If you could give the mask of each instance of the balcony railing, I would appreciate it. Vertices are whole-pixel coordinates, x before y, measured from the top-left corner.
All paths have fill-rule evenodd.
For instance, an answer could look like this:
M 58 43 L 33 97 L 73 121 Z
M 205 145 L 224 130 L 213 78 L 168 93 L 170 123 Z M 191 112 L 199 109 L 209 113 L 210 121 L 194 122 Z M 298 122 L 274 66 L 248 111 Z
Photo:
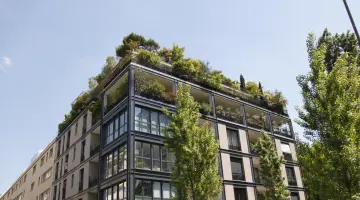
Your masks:
M 291 186 L 297 186 L 297 183 L 296 178 L 291 176 L 290 178 L 288 175 L 287 180 L 288 178 L 288 184 Z
M 282 135 L 288 137 L 292 137 L 292 133 L 291 132 L 288 128 L 284 128 L 278 127 L 279 128 L 274 128 L 273 132 L 277 134 Z
M 100 145 L 97 145 L 97 146 L 91 149 L 90 152 L 90 157 L 91 157 L 97 153 L 98 153 L 100 149 Z
M 241 146 L 239 145 L 233 145 L 229 144 L 228 147 L 229 149 L 234 150 L 241 151 Z
M 290 153 L 283 153 L 284 160 L 289 161 L 293 161 L 292 156 L 292 154 Z
M 90 178 L 89 181 L 89 188 L 90 188 L 98 184 L 98 178 L 94 177 L 96 178 Z
M 235 180 L 245 180 L 245 176 L 244 172 L 233 172 L 232 175 L 232 179 Z

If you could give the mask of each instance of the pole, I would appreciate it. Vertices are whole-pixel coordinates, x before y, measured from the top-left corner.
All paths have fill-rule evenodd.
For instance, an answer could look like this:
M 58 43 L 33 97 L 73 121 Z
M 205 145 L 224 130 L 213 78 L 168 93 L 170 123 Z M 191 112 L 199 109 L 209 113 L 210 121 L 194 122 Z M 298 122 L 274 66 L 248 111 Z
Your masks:
M 357 38 L 358 44 L 360 49 L 360 38 L 359 33 L 357 29 L 353 18 L 351 12 L 349 8 L 346 0 L 343 0 L 344 4 L 346 9 L 352 25 L 356 36 Z

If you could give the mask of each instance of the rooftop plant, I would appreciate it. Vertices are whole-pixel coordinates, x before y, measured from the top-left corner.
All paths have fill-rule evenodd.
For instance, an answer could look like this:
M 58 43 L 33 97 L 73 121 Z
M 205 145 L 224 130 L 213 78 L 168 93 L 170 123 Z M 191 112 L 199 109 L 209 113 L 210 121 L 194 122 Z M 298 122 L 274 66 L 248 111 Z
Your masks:
M 159 44 L 152 39 L 147 39 L 142 36 L 135 33 L 131 33 L 123 38 L 122 44 L 116 47 L 116 55 L 120 60 L 114 57 L 107 57 L 105 64 L 99 74 L 89 79 L 89 90 L 85 92 L 79 97 L 75 101 L 69 114 L 65 115 L 64 121 L 59 124 L 59 133 L 61 133 L 82 111 L 87 108 L 93 97 L 97 97 L 98 94 L 115 75 L 120 72 L 123 66 L 132 59 L 132 52 L 137 51 L 136 59 L 142 63 L 147 64 L 156 69 L 188 80 L 212 89 L 220 91 L 237 98 L 254 103 L 285 115 L 284 109 L 287 101 L 283 96 L 281 92 L 277 91 L 272 92 L 267 91 L 262 95 L 262 85 L 258 87 L 255 82 L 251 82 L 245 83 L 244 77 L 240 75 L 240 81 L 234 81 L 224 76 L 221 71 L 215 70 L 211 70 L 208 63 L 204 63 L 199 60 L 184 57 L 184 48 L 174 44 L 172 48 L 160 48 Z M 173 102 L 174 94 L 170 93 L 166 93 L 161 97 Z M 159 87 L 158 83 L 152 82 L 151 87 Z M 162 62 L 172 64 L 172 67 L 170 67 Z M 116 63 L 122 63 L 121 66 Z M 246 93 L 251 94 L 250 97 Z

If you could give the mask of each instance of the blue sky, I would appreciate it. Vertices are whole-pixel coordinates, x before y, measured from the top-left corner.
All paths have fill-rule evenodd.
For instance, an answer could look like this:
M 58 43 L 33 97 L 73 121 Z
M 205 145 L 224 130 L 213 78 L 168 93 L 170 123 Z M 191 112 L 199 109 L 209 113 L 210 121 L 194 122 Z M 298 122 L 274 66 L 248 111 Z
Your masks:
M 213 68 L 222 70 L 225 75 L 237 80 L 241 72 L 247 80 L 261 81 L 265 89 L 280 89 L 289 100 L 288 108 L 291 118 L 296 118 L 295 105 L 301 105 L 302 101 L 296 81 L 296 76 L 308 72 L 307 56 L 305 42 L 308 32 L 313 30 L 318 36 L 326 26 L 332 32 L 343 32 L 352 28 L 341 0 L 309 0 L 245 1 L 233 0 L 217 1 L 213 0 L 181 1 L 156 0 L 152 1 L 128 0 L 110 0 L 104 1 L 86 0 L 34 0 L 30 1 L 20 0 L 0 0 L 0 136 L 0 159 L 2 164 L 0 172 L 0 193 L 4 192 L 30 163 L 30 159 L 38 150 L 43 148 L 56 136 L 58 123 L 62 121 L 64 114 L 70 110 L 70 104 L 83 90 L 87 89 L 88 78 L 99 73 L 106 57 L 115 54 L 114 47 L 121 43 L 123 37 L 130 32 L 135 32 L 154 39 L 162 46 L 170 46 L 175 43 L 186 47 L 186 56 L 208 60 Z M 355 20 L 360 29 L 360 0 L 347 0 L 353 11 Z M 296 125 L 295 130 L 302 131 Z

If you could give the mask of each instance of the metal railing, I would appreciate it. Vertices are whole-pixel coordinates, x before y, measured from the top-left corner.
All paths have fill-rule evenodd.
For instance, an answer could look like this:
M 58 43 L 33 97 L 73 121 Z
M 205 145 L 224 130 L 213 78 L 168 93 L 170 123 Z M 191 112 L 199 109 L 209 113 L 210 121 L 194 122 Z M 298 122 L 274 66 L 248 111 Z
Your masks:
M 239 145 L 233 145 L 229 144 L 228 147 L 229 149 L 241 151 L 241 146 Z
M 93 178 L 90 177 L 89 182 L 89 188 L 90 188 L 98 184 L 98 180 L 99 180 L 97 177 Z
M 91 148 L 90 153 L 90 157 L 91 157 L 95 154 L 99 152 L 100 148 L 100 145 L 95 146 L 97 147 Z
M 245 176 L 244 172 L 233 172 L 232 175 L 232 179 L 235 180 L 245 180 Z

